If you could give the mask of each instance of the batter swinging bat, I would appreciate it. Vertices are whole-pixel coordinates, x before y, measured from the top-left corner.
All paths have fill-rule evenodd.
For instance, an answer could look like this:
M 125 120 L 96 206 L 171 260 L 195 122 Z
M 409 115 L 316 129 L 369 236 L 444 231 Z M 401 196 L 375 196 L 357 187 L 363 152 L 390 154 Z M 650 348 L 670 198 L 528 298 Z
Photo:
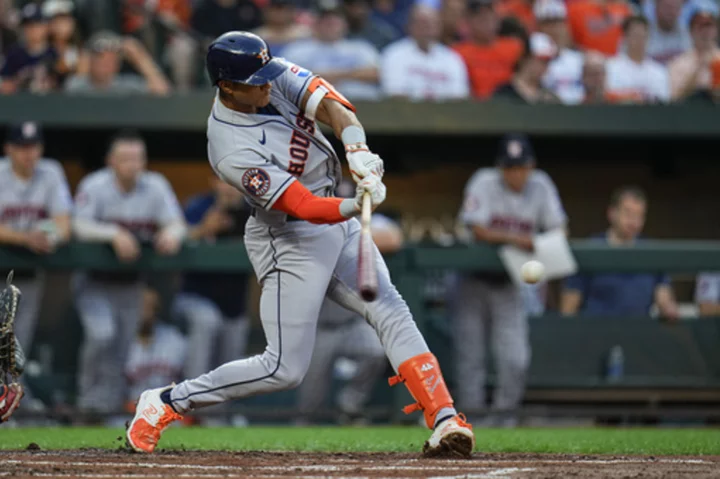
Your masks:
M 363 195 L 362 199 L 361 220 L 361 230 L 359 243 L 358 266 L 358 284 L 361 296 L 366 301 L 374 301 L 377 295 L 378 285 L 378 281 L 374 255 L 374 246 L 370 227 L 372 211 L 371 194 L 366 191 Z

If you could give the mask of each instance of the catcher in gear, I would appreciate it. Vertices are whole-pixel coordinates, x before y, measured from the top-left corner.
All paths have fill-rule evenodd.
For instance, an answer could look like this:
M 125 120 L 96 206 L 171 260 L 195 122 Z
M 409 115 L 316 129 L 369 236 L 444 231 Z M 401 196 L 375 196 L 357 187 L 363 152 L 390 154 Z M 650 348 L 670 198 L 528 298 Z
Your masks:
M 0 294 L 0 422 L 6 421 L 19 406 L 23 393 L 23 388 L 17 381 L 24 368 L 25 359 L 22 349 L 13 332 L 14 321 L 21 297 L 21 292 L 17 287 L 11 284 L 13 275 L 11 271 L 7 279 L 7 286 Z

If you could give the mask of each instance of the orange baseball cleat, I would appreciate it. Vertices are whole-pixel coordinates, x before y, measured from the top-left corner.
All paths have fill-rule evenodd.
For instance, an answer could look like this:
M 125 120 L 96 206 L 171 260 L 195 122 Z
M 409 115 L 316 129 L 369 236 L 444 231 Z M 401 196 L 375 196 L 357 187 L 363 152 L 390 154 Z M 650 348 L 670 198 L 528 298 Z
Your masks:
M 175 412 L 170 405 L 163 402 L 160 395 L 167 390 L 171 389 L 174 385 L 162 388 L 147 390 L 140 395 L 134 417 L 126 431 L 126 437 L 128 445 L 137 452 L 149 453 L 153 452 L 163 432 L 172 422 L 182 420 L 182 416 Z

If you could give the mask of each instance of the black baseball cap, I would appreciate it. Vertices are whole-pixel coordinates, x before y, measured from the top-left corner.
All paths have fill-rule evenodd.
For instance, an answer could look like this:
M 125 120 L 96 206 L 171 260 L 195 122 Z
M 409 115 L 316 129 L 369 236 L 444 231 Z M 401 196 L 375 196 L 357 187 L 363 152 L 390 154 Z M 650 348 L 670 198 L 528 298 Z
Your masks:
M 20 25 L 25 25 L 33 23 L 44 23 L 46 20 L 39 5 L 31 3 L 24 6 L 21 11 L 20 16 Z
M 34 145 L 43 143 L 43 136 L 42 127 L 37 122 L 29 121 L 10 125 L 7 131 L 6 140 L 7 143 L 21 145 Z
M 496 159 L 496 164 L 501 167 L 523 166 L 534 161 L 535 157 L 534 152 L 528 138 L 525 134 L 514 133 L 505 135 L 501 140 Z

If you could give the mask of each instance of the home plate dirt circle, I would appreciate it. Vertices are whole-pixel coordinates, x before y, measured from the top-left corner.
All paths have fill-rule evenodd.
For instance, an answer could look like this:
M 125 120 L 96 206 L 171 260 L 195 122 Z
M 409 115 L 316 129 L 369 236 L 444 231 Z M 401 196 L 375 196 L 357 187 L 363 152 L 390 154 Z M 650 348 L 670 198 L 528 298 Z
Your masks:
M 448 459 L 424 459 L 416 455 L 404 453 L 323 453 L 178 451 L 160 451 L 152 455 L 138 455 L 121 450 L 113 451 L 89 449 L 68 451 L 0 451 L 0 477 L 102 478 L 266 478 L 344 478 L 507 479 L 574 477 L 605 478 L 720 478 L 720 456 L 686 457 L 641 457 L 557 455 L 543 454 L 477 454 L 470 460 Z

